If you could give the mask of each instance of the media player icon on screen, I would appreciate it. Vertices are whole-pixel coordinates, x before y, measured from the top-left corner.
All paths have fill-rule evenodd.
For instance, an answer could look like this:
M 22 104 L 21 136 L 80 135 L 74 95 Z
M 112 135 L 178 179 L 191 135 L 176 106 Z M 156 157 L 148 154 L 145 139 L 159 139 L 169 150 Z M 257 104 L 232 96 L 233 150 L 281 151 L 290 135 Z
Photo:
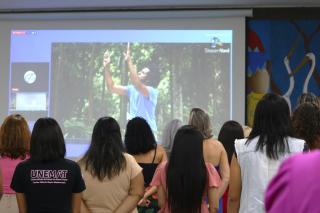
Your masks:
M 220 47 L 223 46 L 223 45 L 219 38 L 215 37 L 214 36 L 211 40 L 211 47 L 214 48 Z
M 37 77 L 35 72 L 31 70 L 29 70 L 25 72 L 24 77 L 25 82 L 29 84 L 33 84 L 36 80 Z

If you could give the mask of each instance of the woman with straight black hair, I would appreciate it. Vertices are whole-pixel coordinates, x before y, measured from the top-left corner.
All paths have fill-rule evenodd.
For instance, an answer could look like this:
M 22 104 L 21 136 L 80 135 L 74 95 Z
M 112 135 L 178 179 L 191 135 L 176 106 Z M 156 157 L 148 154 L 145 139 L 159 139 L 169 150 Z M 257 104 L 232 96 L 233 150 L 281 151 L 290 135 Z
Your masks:
M 150 191 L 148 187 L 152 179 L 158 165 L 158 164 L 167 160 L 167 156 L 165 151 L 162 146 L 157 144 L 153 133 L 151 128 L 145 119 L 141 117 L 136 117 L 130 120 L 129 120 L 126 127 L 125 140 L 124 140 L 126 148 L 127 153 L 131 154 L 142 168 L 142 172 L 144 177 L 144 185 L 146 188 L 146 192 L 143 197 L 139 204 L 138 211 L 142 213 L 145 212 L 157 212 L 159 208 L 156 200 L 150 196 L 156 192 L 155 187 Z
M 120 128 L 116 120 L 111 117 L 102 117 L 95 124 L 92 135 L 91 143 L 89 148 L 83 157 L 79 162 L 87 188 L 83 194 L 83 203 L 81 212 L 104 213 L 109 213 L 137 212 L 136 207 L 138 202 L 142 196 L 144 191 L 142 170 L 135 160 L 132 156 L 124 152 L 121 136 Z
M 244 131 L 241 125 L 236 121 L 231 120 L 226 122 L 225 122 L 221 128 L 218 137 L 218 141 L 220 141 L 224 147 L 227 153 L 229 164 L 231 163 L 232 156 L 234 153 L 235 152 L 234 143 L 236 139 L 243 139 L 244 137 Z
M 203 156 L 203 137 L 201 133 L 193 127 L 189 125 L 180 128 L 175 135 L 173 146 L 169 161 L 159 165 L 151 183 L 152 186 L 157 186 L 159 200 L 159 204 L 161 208 L 160 212 L 169 213 L 196 213 L 217 212 L 219 204 L 218 197 L 219 197 L 218 188 L 221 183 L 220 177 L 214 167 L 209 163 L 205 163 Z M 204 198 L 208 197 L 209 209 L 205 199 Z
M 136 117 L 130 120 L 129 120 L 126 127 L 125 138 L 124 140 L 126 149 L 127 152 L 133 155 L 136 155 L 143 154 L 155 149 L 157 145 L 155 138 L 150 126 L 149 125 L 145 119 L 141 117 Z
M 231 179 L 229 187 L 229 192 L 228 213 L 238 212 L 243 213 L 255 213 L 264 212 L 264 193 L 270 180 L 274 176 L 277 171 L 279 166 L 284 159 L 293 153 L 302 152 L 304 147 L 304 141 L 296 138 L 291 137 L 293 133 L 288 105 L 284 98 L 275 94 L 266 94 L 258 103 L 255 111 L 253 127 L 248 139 L 235 140 L 235 154 L 232 159 L 231 166 Z
M 244 131 L 242 127 L 237 121 L 231 120 L 226 122 L 225 122 L 221 128 L 218 137 L 218 141 L 220 141 L 224 147 L 227 153 L 229 165 L 230 165 L 232 157 L 235 151 L 234 144 L 235 140 L 238 139 L 243 139 L 244 137 Z M 228 190 L 226 190 L 222 198 L 222 212 L 226 213 L 227 212 L 227 208 Z
M 149 186 L 152 179 L 154 173 L 159 163 L 163 162 L 167 160 L 166 152 L 162 146 L 157 144 L 153 133 L 150 126 L 144 118 L 140 117 L 136 117 L 128 121 L 125 134 L 125 138 L 124 140 L 127 153 L 133 155 L 136 160 L 143 169 L 144 180 L 145 182 L 145 187 Z
M 66 148 L 62 132 L 57 122 L 52 118 L 41 118 L 36 121 L 31 135 L 30 150 L 30 159 L 18 164 L 15 170 L 11 184 L 11 188 L 16 192 L 17 201 L 20 213 L 28 212 L 37 213 L 43 212 L 54 213 L 79 213 L 81 201 L 82 192 L 85 188 L 80 169 L 76 163 L 70 160 L 65 159 Z

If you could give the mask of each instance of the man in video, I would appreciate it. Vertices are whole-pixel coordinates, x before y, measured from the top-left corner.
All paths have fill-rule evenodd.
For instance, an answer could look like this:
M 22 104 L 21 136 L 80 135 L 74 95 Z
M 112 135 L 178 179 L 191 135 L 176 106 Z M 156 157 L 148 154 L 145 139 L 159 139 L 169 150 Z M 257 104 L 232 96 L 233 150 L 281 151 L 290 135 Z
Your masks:
M 129 113 L 128 119 L 139 116 L 145 118 L 153 131 L 157 131 L 157 127 L 155 117 L 155 111 L 157 103 L 158 92 L 157 87 L 159 83 L 160 79 L 160 75 L 154 70 L 145 67 L 138 72 L 135 65 L 133 64 L 130 53 L 130 46 L 128 45 L 126 53 L 123 53 L 128 66 L 129 72 L 130 77 L 132 85 L 122 86 L 124 85 L 115 85 L 112 79 L 110 71 L 110 55 L 107 50 L 104 55 L 103 66 L 104 66 L 106 83 L 109 91 L 121 95 L 127 95 L 129 99 Z

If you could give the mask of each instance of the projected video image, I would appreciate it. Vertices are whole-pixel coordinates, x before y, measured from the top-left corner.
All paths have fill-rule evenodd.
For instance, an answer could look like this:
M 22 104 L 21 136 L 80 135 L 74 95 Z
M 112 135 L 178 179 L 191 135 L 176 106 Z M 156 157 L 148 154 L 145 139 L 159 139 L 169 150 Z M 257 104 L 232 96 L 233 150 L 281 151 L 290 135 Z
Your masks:
M 33 123 L 40 117 L 47 116 L 54 117 L 59 123 L 62 128 L 67 144 L 67 155 L 76 157 L 82 154 L 87 147 L 94 123 L 100 116 L 111 116 L 118 120 L 123 131 L 128 120 L 137 115 L 146 119 L 159 141 L 164 127 L 170 120 L 177 118 L 187 123 L 190 109 L 194 107 L 200 107 L 208 111 L 212 117 L 213 127 L 216 134 L 224 121 L 230 119 L 231 106 L 232 48 L 232 30 L 14 30 L 11 34 L 11 60 L 9 97 L 9 113 L 19 112 L 27 118 L 31 128 Z
M 92 130 L 92 126 L 100 116 L 108 115 L 117 118 L 123 128 L 129 118 L 136 116 L 144 117 L 155 132 L 162 129 L 167 122 L 174 118 L 187 119 L 190 109 L 195 106 L 206 108 L 211 114 L 227 115 L 228 100 L 224 100 L 224 93 L 228 93 L 228 85 L 222 84 L 228 76 L 222 72 L 230 69 L 230 53 L 215 53 L 211 43 L 204 44 L 154 43 L 113 43 L 109 44 L 101 43 L 54 43 L 52 47 L 52 103 L 51 110 L 52 116 L 58 118 L 63 127 L 67 138 L 88 138 Z M 142 94 L 144 89 L 139 89 L 130 70 L 129 59 L 136 70 L 138 81 L 146 86 L 146 94 Z M 230 49 L 230 45 L 222 44 L 224 49 Z M 111 81 L 115 89 L 108 85 L 108 81 Z M 128 50 L 130 55 L 127 55 Z

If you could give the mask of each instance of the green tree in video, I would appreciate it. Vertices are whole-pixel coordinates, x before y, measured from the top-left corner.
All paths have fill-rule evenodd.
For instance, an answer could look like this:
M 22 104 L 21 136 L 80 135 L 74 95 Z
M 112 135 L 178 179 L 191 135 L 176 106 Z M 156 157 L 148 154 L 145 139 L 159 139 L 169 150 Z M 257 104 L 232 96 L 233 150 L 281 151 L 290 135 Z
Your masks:
M 126 85 L 130 84 L 127 65 L 123 54 L 127 47 L 127 43 L 54 43 L 53 48 L 51 74 L 52 81 L 51 90 L 51 116 L 55 117 L 61 125 L 66 138 L 73 139 L 90 138 L 93 125 L 100 116 L 111 116 L 118 120 L 123 129 L 127 121 L 128 102 L 127 97 L 114 94 L 107 90 L 102 62 L 105 51 L 108 50 L 111 56 L 110 70 L 114 83 L 120 85 Z M 161 80 L 157 88 L 159 92 L 156 113 L 158 132 L 158 137 L 167 122 L 173 118 L 178 118 L 187 121 L 191 107 L 200 107 L 206 109 L 213 118 L 215 133 L 224 120 L 217 120 L 218 115 L 226 114 L 227 110 L 220 106 L 223 101 L 223 93 L 229 86 L 222 83 L 227 81 L 222 74 L 222 66 L 229 66 L 229 55 L 221 57 L 205 53 L 206 44 L 138 43 L 131 43 L 131 57 L 138 69 L 151 62 L 158 66 Z

